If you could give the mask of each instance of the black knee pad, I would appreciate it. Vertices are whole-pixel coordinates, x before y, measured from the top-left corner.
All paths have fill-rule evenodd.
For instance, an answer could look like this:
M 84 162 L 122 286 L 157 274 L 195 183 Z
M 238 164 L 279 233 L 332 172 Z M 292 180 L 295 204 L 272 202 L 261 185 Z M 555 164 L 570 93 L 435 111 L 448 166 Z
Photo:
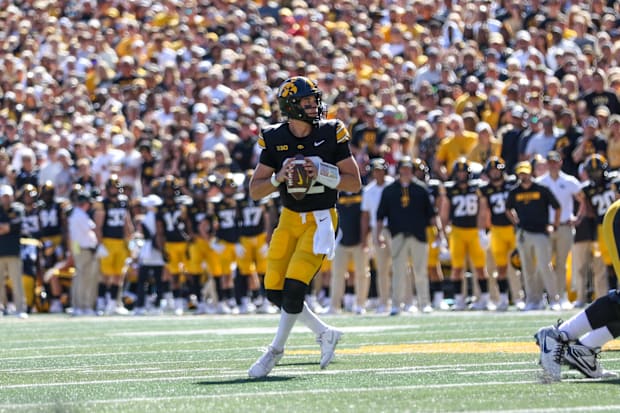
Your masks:
M 599 328 L 605 326 L 607 326 L 611 323 L 620 321 L 620 291 L 616 290 L 611 290 L 608 294 L 597 299 L 589 306 L 587 307 L 585 311 L 589 321 L 593 329 Z
M 307 286 L 306 284 L 300 281 L 292 279 L 286 279 L 285 282 L 283 292 L 282 309 L 290 314 L 298 314 L 302 312 Z
M 278 308 L 282 308 L 283 292 L 280 290 L 271 290 L 267 289 L 265 291 L 267 299 L 274 305 L 278 307 Z

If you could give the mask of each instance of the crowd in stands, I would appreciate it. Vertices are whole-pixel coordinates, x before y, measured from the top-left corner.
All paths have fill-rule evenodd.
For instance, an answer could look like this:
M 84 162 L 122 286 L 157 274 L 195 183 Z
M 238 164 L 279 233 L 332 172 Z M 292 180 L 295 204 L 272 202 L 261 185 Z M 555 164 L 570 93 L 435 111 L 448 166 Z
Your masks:
M 112 178 L 141 216 L 153 203 L 140 202 L 152 194 L 162 197 L 167 175 L 175 177 L 177 195 L 193 196 L 192 181 L 208 185 L 204 196 L 219 196 L 229 173 L 245 173 L 255 167 L 260 152 L 256 144 L 261 127 L 282 120 L 275 96 L 278 86 L 291 75 L 303 75 L 318 82 L 327 117 L 341 119 L 349 128 L 352 149 L 366 184 L 372 181 L 372 159 L 385 159 L 388 175 L 396 175 L 399 161 L 406 155 L 425 161 L 431 179 L 452 180 L 454 162 L 465 156 L 472 169 L 482 169 L 494 155 L 502 158 L 510 175 L 519 162 L 531 161 L 534 176 L 543 175 L 550 150 L 561 155 L 562 171 L 584 182 L 591 178 L 579 167 L 594 154 L 600 155 L 607 175 L 620 168 L 620 4 L 612 0 L 374 0 L 329 2 L 324 0 L 132 0 L 24 1 L 0 0 L 0 173 L 1 195 L 24 204 L 24 194 L 42 195 L 50 187 L 65 211 L 76 201 L 71 192 L 87 191 L 91 197 L 107 198 L 106 187 Z M 71 246 L 56 243 L 66 250 L 48 269 L 41 263 L 40 275 L 68 257 Z M 601 205 L 591 200 L 585 213 L 593 219 Z M 217 293 L 229 294 L 230 285 L 217 285 Z M 593 298 L 581 292 L 579 306 Z M 107 288 L 113 302 L 119 289 Z M 317 279 L 327 292 L 329 282 Z M 512 292 L 511 303 L 522 300 Z

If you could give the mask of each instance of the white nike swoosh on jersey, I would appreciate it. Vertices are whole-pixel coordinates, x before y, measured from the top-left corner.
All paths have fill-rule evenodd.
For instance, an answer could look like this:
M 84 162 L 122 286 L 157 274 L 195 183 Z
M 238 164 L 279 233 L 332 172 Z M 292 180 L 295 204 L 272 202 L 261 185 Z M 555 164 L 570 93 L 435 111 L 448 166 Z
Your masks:
M 315 146 L 319 146 L 325 142 L 325 140 L 320 140 L 322 141 L 314 142 L 314 146 L 317 147 Z

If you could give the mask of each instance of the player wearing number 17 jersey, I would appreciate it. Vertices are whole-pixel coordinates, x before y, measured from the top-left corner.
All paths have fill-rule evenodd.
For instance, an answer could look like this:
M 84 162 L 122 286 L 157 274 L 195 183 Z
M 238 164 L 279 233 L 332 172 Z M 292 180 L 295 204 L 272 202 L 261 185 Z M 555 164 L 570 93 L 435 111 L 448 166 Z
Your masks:
M 592 154 L 583 162 L 583 167 L 589 179 L 584 185 L 583 190 L 587 201 L 591 206 L 595 214 L 598 225 L 598 243 L 602 259 L 607 267 L 608 272 L 609 288 L 617 288 L 617 275 L 612 264 L 612 259 L 607 246 L 603 239 L 603 221 L 605 214 L 609 208 L 618 197 L 618 191 L 620 183 L 620 177 L 611 174 L 608 165 L 606 158 L 598 154 Z
M 449 222 L 451 226 L 451 230 L 449 238 L 449 244 L 452 270 L 451 277 L 455 294 L 454 310 L 465 310 L 465 299 L 462 293 L 462 282 L 466 260 L 468 255 L 473 265 L 475 274 L 480 286 L 481 296 L 471 309 L 487 309 L 489 298 L 485 266 L 486 256 L 479 239 L 478 228 L 479 198 L 478 193 L 479 181 L 472 179 L 470 166 L 466 158 L 460 158 L 455 161 L 452 171 L 452 181 L 447 181 L 440 195 L 445 199 L 442 203 L 442 221 L 444 225 Z
M 500 158 L 495 156 L 490 158 L 485 167 L 485 173 L 490 181 L 479 188 L 480 202 L 480 224 L 482 229 L 490 228 L 490 250 L 497 269 L 498 276 L 497 281 L 500 294 L 500 300 L 497 306 L 497 310 L 506 310 L 509 304 L 508 295 L 508 286 L 507 273 L 509 256 L 516 247 L 516 238 L 514 226 L 508 219 L 506 215 L 506 201 L 509 191 L 516 183 L 515 176 L 506 176 L 505 172 L 506 168 L 505 162 Z

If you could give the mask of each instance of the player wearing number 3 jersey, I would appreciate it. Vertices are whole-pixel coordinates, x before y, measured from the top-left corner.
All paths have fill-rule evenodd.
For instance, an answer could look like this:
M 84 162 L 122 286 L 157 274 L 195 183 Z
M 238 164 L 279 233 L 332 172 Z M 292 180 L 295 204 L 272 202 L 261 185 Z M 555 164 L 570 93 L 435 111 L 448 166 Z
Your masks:
M 516 180 L 514 176 L 506 176 L 505 172 L 506 168 L 505 162 L 500 157 L 491 157 L 487 163 L 484 171 L 489 180 L 487 184 L 482 185 L 479 190 L 480 202 L 479 228 L 484 229 L 490 228 L 490 250 L 497 269 L 497 281 L 500 294 L 500 300 L 497 306 L 497 310 L 506 310 L 509 304 L 508 293 L 508 284 L 507 273 L 509 256 L 516 247 L 515 228 L 506 215 L 506 201 L 510 189 L 516 185 Z

